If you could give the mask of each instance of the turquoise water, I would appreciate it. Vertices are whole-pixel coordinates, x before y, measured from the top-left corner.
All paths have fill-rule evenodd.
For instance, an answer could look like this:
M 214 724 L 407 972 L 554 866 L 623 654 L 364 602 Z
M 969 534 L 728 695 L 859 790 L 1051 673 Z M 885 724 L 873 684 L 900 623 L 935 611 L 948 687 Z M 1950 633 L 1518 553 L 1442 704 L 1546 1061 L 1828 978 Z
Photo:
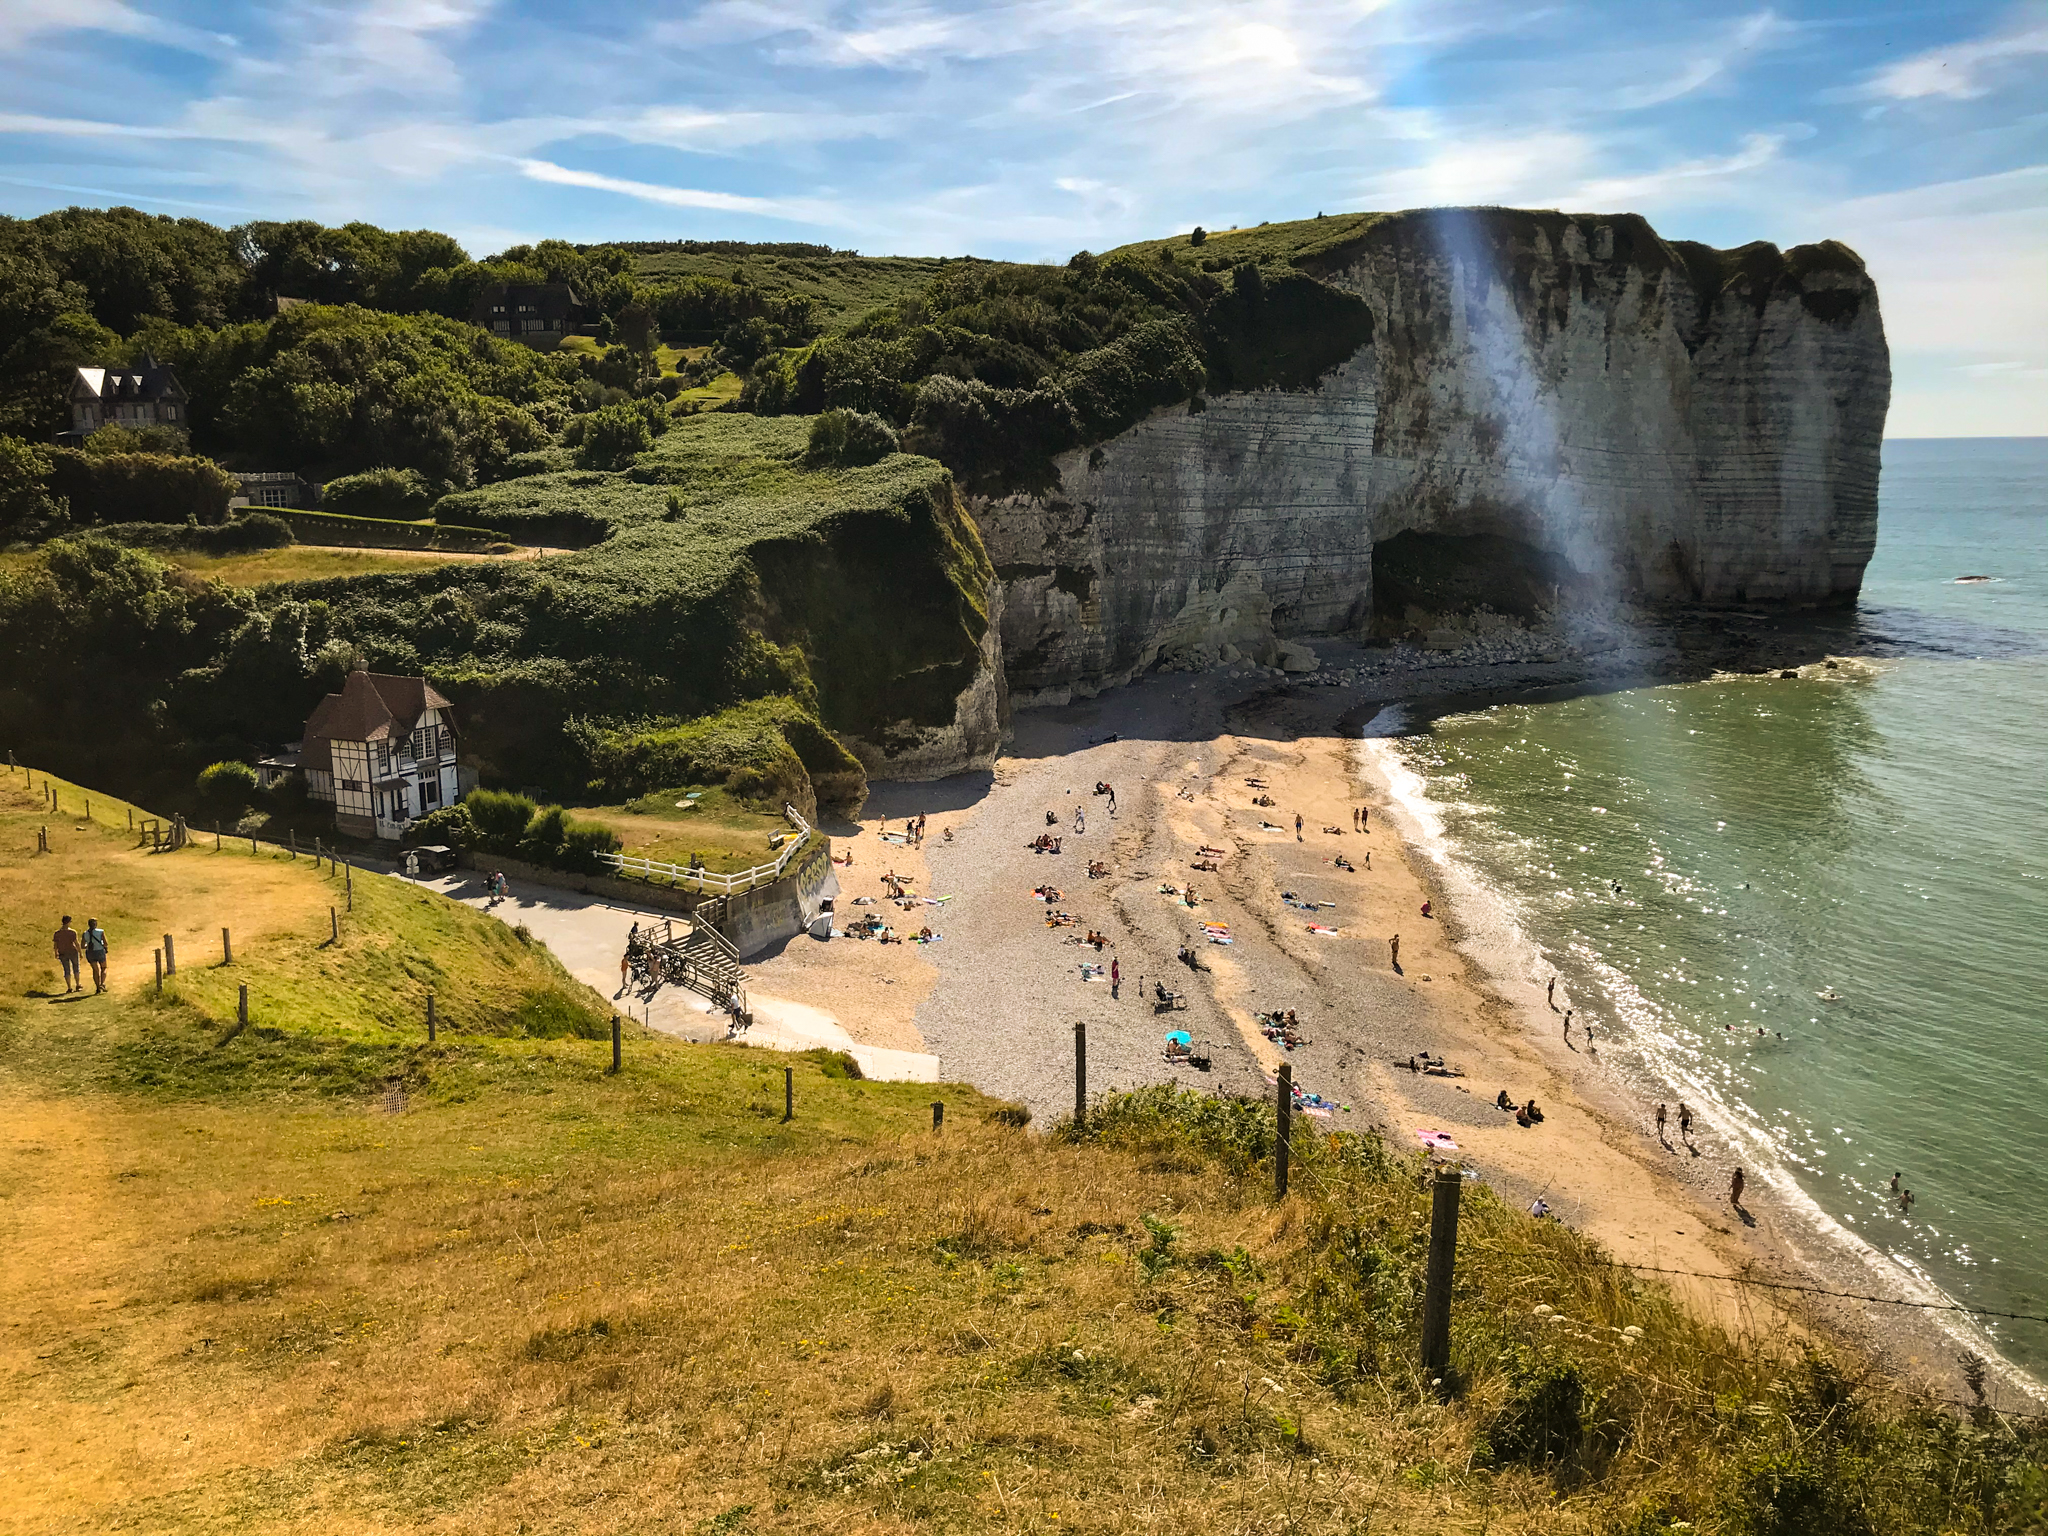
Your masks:
M 1399 749 L 1440 810 L 1452 854 L 1500 893 L 1631 1071 L 1711 1110 L 1751 1160 L 1786 1171 L 1829 1219 L 1970 1305 L 2048 1314 L 2048 829 L 2048 439 L 1890 442 L 1885 449 L 1879 544 L 1858 609 L 1832 650 L 1872 660 L 1822 677 L 1746 679 L 1644 689 L 1444 717 Z M 1988 1328 L 2008 1359 L 2048 1375 L 2048 1324 L 2000 1323 Z M 1887 1188 L 1895 1170 L 1916 1202 L 1904 1215 Z

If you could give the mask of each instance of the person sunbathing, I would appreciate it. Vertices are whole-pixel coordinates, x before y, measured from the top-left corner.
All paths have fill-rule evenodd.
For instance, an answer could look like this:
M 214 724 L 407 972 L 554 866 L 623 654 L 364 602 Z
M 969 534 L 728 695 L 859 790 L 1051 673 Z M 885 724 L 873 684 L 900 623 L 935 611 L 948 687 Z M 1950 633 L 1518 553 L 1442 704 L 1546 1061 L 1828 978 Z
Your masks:
M 1050 827 L 1059 825 L 1059 818 L 1056 812 L 1049 810 L 1045 813 L 1045 825 Z
M 1190 866 L 1192 870 L 1203 872 L 1220 872 L 1220 867 L 1214 859 L 1205 859 L 1195 862 Z
M 1340 855 L 1332 861 L 1337 868 L 1350 872 L 1355 872 L 1355 867 L 1344 856 Z
M 1107 877 L 1109 873 L 1105 862 L 1100 861 L 1091 861 L 1088 867 L 1088 874 L 1090 878 L 1096 878 Z

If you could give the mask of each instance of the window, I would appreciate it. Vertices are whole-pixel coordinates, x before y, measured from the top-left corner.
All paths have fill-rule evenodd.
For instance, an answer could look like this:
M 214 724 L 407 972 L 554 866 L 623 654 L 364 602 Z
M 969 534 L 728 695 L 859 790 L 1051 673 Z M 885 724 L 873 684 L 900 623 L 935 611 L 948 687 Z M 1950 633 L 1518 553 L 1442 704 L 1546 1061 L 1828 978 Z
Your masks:
M 421 784 L 421 797 L 423 805 L 437 805 L 440 800 L 440 789 L 438 777 L 424 779 Z
M 386 741 L 379 743 L 378 772 L 383 775 L 388 775 L 392 768 L 392 752 L 390 744 Z

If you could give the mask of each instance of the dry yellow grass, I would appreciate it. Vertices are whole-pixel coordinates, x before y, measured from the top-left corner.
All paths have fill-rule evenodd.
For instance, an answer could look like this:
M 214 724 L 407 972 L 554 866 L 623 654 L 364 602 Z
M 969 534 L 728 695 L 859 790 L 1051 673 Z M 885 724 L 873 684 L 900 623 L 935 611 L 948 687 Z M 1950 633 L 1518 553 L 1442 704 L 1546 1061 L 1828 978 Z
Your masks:
M 1358 1140 L 1303 1141 L 1297 1194 L 1272 1204 L 1261 1112 L 1199 1101 L 1112 1101 L 1091 1142 L 1015 1130 L 968 1088 L 850 1082 L 830 1062 L 630 1036 L 621 1076 L 601 1041 L 460 1031 L 435 1045 L 364 1019 L 383 997 L 403 1020 L 418 978 L 381 960 L 430 938 L 453 989 L 483 1000 L 501 963 L 477 913 L 446 914 L 399 881 L 358 882 L 358 922 L 385 926 L 322 984 L 342 1022 L 280 1010 L 266 1038 L 219 1038 L 231 994 L 212 976 L 160 1009 L 131 961 L 108 999 L 44 1001 L 43 910 L 96 903 L 147 933 L 226 899 L 208 880 L 258 880 L 266 916 L 237 965 L 285 984 L 308 973 L 302 919 L 332 888 L 306 865 L 199 851 L 153 858 L 125 848 L 125 808 L 102 800 L 43 857 L 26 854 L 39 813 L 16 779 L 0 779 L 0 1041 L 0 1435 L 9 1533 L 121 1530 L 718 1532 L 967 1530 L 1125 1532 L 1971 1531 L 2026 1528 L 2047 1488 L 2038 1443 L 1902 1410 L 1823 1360 L 1785 1359 L 1769 1338 L 1730 1338 L 1608 1267 L 1575 1235 L 1472 1194 L 1453 1342 L 1458 1394 L 1445 1402 L 1414 1368 L 1414 1323 L 1425 1219 L 1420 1170 Z M 781 1121 L 783 1066 L 798 1073 L 797 1119 Z

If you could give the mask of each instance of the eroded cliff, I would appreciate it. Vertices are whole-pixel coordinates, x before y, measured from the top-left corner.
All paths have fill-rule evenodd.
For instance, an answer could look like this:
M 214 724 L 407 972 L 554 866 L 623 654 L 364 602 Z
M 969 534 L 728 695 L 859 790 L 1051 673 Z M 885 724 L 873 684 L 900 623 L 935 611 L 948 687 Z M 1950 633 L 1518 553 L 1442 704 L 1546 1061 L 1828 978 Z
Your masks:
M 978 498 L 972 507 L 1005 590 L 1000 623 L 1006 670 L 1020 705 L 1120 682 L 1165 653 L 1237 650 L 1279 660 L 1287 637 L 1365 631 L 1374 621 L 1374 547 L 1407 532 L 1436 536 L 1425 548 L 1451 561 L 1465 538 L 1475 559 L 1541 573 L 1558 597 L 1823 604 L 1853 598 L 1875 541 L 1878 452 L 1889 395 L 1889 363 L 1875 289 L 1857 256 L 1838 244 L 1728 251 L 1662 241 L 1640 217 L 1441 209 L 1358 221 L 1347 237 L 1293 257 L 1293 267 L 1365 301 L 1372 337 L 1310 386 L 1218 394 L 1158 410 L 1108 441 L 1057 456 L 1057 487 L 1034 495 Z

